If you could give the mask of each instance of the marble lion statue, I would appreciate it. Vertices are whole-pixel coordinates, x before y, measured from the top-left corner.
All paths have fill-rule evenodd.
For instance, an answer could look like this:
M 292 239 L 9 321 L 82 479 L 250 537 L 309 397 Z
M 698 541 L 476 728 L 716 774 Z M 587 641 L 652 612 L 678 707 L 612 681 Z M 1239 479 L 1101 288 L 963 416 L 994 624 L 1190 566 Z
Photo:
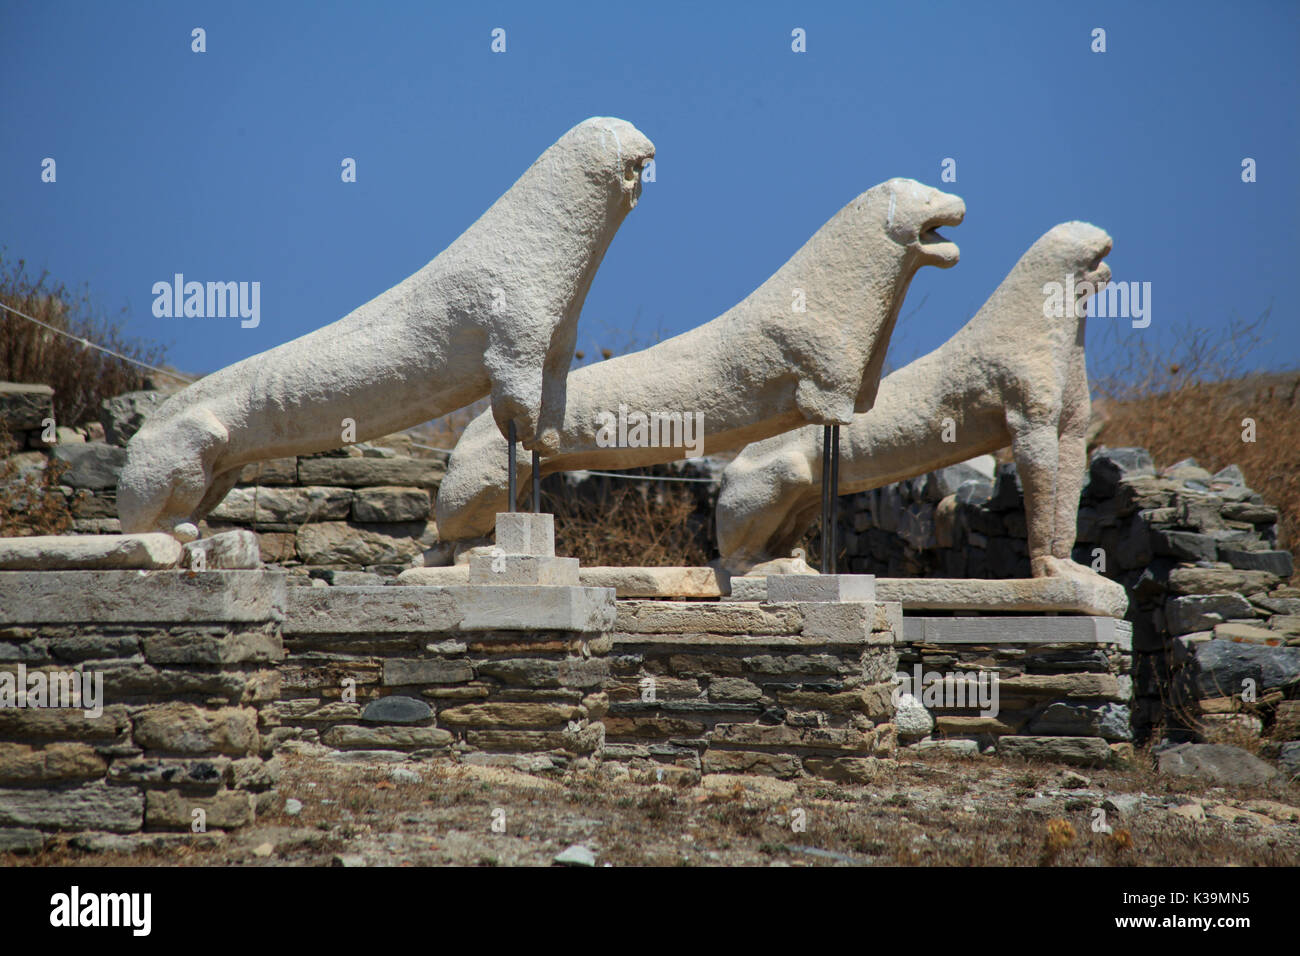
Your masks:
M 414 274 L 337 321 L 205 377 L 168 399 L 131 439 L 118 488 L 118 512 L 125 532 L 166 531 L 185 541 L 197 537 L 196 523 L 228 494 L 244 465 L 258 460 L 319 452 L 344 445 L 345 419 L 354 422 L 353 442 L 409 428 L 490 395 L 492 421 L 504 432 L 512 421 L 525 448 L 556 452 L 579 315 L 594 276 L 617 229 L 640 196 L 642 167 L 655 155 L 652 143 L 625 120 L 597 117 L 577 125 L 541 155 L 511 188 L 445 250 Z
M 841 431 L 840 492 L 846 494 L 872 489 L 963 461 L 1011 445 L 1024 493 L 1032 576 L 1093 572 L 1071 560 L 1079 502 L 1086 466 L 1086 436 L 1090 406 L 1084 347 L 1087 296 L 1104 288 L 1112 275 L 1103 259 L 1113 247 L 1109 234 L 1085 222 L 1068 222 L 1053 227 L 1029 248 L 975 316 L 941 347 L 882 379 L 874 407 Z M 822 429 L 803 428 L 746 447 L 724 471 L 715 517 L 722 565 L 735 574 L 771 560 L 788 557 L 820 511 Z M 945 441 L 945 422 L 950 422 L 953 441 Z M 1052 308 L 1054 291 L 1061 309 Z
M 544 453 L 542 474 L 575 469 L 635 467 L 730 449 L 807 424 L 847 424 L 873 403 L 886 349 L 912 277 L 922 266 L 952 267 L 959 259 L 959 248 L 936 229 L 961 223 L 965 210 L 962 199 L 908 179 L 892 179 L 864 192 L 834 215 L 772 276 L 737 305 L 707 323 L 647 349 L 574 370 L 569 376 L 566 405 L 556 451 Z M 486 414 L 471 422 L 456 446 L 436 500 L 439 537 L 464 549 L 493 529 L 496 512 L 506 511 L 508 480 L 505 441 Z M 673 428 L 666 440 L 634 444 L 609 440 L 609 423 L 623 405 L 629 414 L 677 416 L 700 425 L 702 432 L 688 437 Z M 531 475 L 531 463 L 520 462 L 521 487 Z

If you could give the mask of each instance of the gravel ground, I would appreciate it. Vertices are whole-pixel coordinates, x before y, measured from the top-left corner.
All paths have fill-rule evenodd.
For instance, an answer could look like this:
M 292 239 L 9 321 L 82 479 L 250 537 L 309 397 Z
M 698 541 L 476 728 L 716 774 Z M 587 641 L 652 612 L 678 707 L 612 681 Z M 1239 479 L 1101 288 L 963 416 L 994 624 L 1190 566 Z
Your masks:
M 1215 787 L 1142 769 L 1079 771 L 1049 764 L 905 754 L 869 787 L 730 776 L 707 777 L 696 787 L 618 781 L 599 769 L 551 779 L 502 768 L 463 765 L 448 759 L 376 765 L 341 763 L 317 756 L 285 755 L 280 808 L 238 833 L 109 835 L 63 839 L 36 856 L 0 855 L 0 865 L 495 866 L 551 865 L 563 851 L 597 866 L 948 865 L 1295 866 L 1300 860 L 1300 786 L 1278 782 L 1257 787 Z

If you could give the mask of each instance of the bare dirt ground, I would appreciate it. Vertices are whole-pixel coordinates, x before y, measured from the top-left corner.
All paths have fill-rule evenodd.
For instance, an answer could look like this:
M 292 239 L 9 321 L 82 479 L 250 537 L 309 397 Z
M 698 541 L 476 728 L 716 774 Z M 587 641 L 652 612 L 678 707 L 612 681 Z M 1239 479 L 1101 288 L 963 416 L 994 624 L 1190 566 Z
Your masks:
M 1300 785 L 1281 783 L 1252 787 L 1218 787 L 1156 775 L 1145 769 L 1076 771 L 1062 766 L 906 754 L 871 786 L 842 786 L 751 777 L 708 777 L 696 787 L 610 781 L 597 770 L 552 779 L 505 769 L 459 765 L 447 759 L 389 765 L 340 764 L 316 757 L 286 756 L 280 793 L 302 804 L 295 814 L 282 807 L 241 832 L 65 839 L 35 856 L 0 856 L 0 865 L 497 866 L 551 865 L 557 854 L 576 843 L 591 851 L 598 866 L 725 866 L 820 865 L 1293 866 L 1300 862 Z

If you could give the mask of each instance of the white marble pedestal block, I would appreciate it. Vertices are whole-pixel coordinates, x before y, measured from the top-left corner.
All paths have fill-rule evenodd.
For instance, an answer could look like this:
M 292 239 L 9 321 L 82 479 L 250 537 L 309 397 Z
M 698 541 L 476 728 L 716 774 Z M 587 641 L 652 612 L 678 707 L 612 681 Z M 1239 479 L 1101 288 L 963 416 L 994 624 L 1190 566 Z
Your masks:
M 545 513 L 511 512 L 497 515 L 497 542 L 494 547 L 479 549 L 470 556 L 468 580 L 469 585 L 579 586 L 579 561 L 575 558 L 554 556 L 554 515 Z
M 554 557 L 554 515 L 547 513 L 510 512 L 498 514 L 496 518 L 496 547 L 508 555 L 531 555 L 545 557 Z
M 575 586 L 579 585 L 579 562 L 577 558 L 552 557 L 524 554 L 508 554 L 497 552 L 470 556 L 468 583 L 474 585 L 554 585 Z

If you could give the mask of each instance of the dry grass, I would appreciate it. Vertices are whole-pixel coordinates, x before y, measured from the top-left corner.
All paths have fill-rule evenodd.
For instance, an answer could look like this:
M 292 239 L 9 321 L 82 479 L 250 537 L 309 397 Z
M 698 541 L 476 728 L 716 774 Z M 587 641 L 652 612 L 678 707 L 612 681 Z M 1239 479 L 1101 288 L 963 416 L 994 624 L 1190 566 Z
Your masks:
M 407 764 L 423 776 L 419 783 L 393 783 L 388 768 L 337 764 L 311 757 L 287 755 L 280 793 L 304 803 L 297 817 L 275 810 L 244 833 L 177 838 L 174 845 L 136 853 L 89 853 L 63 842 L 34 857 L 0 855 L 0 865 L 327 865 L 338 854 L 357 854 L 373 865 L 548 865 L 556 854 L 575 842 L 590 847 L 600 863 L 621 866 L 889 865 L 1120 866 L 1295 865 L 1300 856 L 1300 823 L 1276 809 L 1300 803 L 1296 786 L 1221 787 L 1208 794 L 1203 783 L 1157 775 L 1145 768 L 1089 770 L 1083 788 L 1059 765 L 907 754 L 868 787 L 808 780 L 789 784 L 760 778 L 718 778 L 708 787 L 681 787 L 613 781 L 588 770 L 556 780 L 456 764 L 446 759 Z M 1093 825 L 1107 795 L 1140 794 L 1138 811 L 1107 814 L 1105 830 Z M 1193 803 L 1204 804 L 1206 819 L 1192 820 L 1174 811 Z M 1248 819 L 1232 822 L 1233 811 L 1249 809 Z M 492 830 L 494 815 L 505 821 L 504 833 Z
M 1093 380 L 1098 409 L 1105 419 L 1097 441 L 1110 446 L 1140 446 L 1148 449 L 1159 468 L 1191 456 L 1211 472 L 1234 463 L 1242 469 L 1249 486 L 1280 510 L 1280 541 L 1300 557 L 1300 370 L 1247 374 L 1250 359 L 1266 347 L 1267 312 L 1252 321 L 1235 320 L 1225 328 L 1213 330 L 1186 326 L 1176 328 L 1163 338 L 1152 337 L 1144 329 L 1121 333 L 1114 324 L 1108 326 L 1100 344 Z M 1254 423 L 1254 441 L 1246 440 L 1247 419 Z
M 579 558 L 583 566 L 700 566 L 706 564 L 716 549 L 713 538 L 713 495 L 705 484 L 651 481 L 594 476 L 578 487 L 569 485 L 561 475 L 543 481 L 543 509 L 555 515 L 557 553 Z M 638 469 L 628 474 L 672 474 L 666 467 Z
M 1191 456 L 1211 472 L 1235 463 L 1242 469 L 1248 485 L 1281 511 L 1279 538 L 1300 557 L 1300 372 L 1285 376 L 1271 376 L 1195 385 L 1104 404 L 1106 419 L 1099 437 L 1102 443 L 1112 446 L 1138 445 L 1148 449 L 1159 468 Z M 1244 419 L 1254 420 L 1256 441 L 1242 441 Z
M 0 302 L 76 337 L 57 334 L 0 309 L 0 380 L 50 385 L 54 390 L 55 417 L 59 425 L 76 426 L 98 419 L 101 400 L 146 387 L 150 373 L 130 363 L 82 345 L 78 339 L 85 339 L 150 365 L 159 366 L 164 351 L 160 346 L 144 345 L 123 337 L 120 321 L 109 320 L 97 313 L 87 292 L 70 290 L 44 273 L 34 278 L 27 273 L 24 260 L 6 260 L 0 253 Z

